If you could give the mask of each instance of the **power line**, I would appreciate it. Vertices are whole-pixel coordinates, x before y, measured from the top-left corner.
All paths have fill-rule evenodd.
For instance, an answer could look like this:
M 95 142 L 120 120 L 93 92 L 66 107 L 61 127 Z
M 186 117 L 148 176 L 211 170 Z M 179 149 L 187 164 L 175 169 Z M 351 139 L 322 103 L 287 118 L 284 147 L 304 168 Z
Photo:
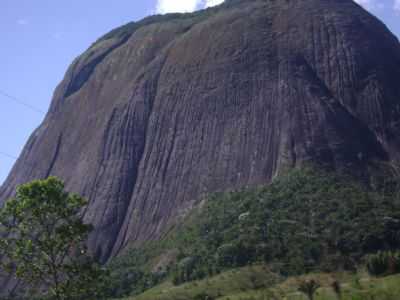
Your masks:
M 43 115 L 46 113 L 42 111 L 42 110 L 23 101 L 7 93 L 2 90 L 0 90 L 0 95 L 1 95 L 9 99 L 10 100 L 15 102 L 26 107 L 27 108 L 35 112 Z M 11 154 L 1 151 L 0 150 L 0 155 L 7 158 L 14 160 L 14 161 L 18 159 L 19 158 Z
M 17 157 L 7 153 L 0 151 L 0 155 L 1 155 L 8 158 L 15 160 L 19 159 Z
M 0 156 L 1 156 L 5 157 L 15 162 L 19 159 L 17 156 L 1 151 L 0 152 Z M 37 165 L 33 162 L 24 160 L 23 163 L 23 165 L 28 165 L 33 166 Z M 22 154 L 21 152 L 21 156 L 22 158 Z
M 45 113 L 40 109 L 33 106 L 32 105 L 25 102 L 1 90 L 0 91 L 0 95 L 1 95 L 7 98 L 12 101 L 13 101 L 37 113 L 44 115 Z

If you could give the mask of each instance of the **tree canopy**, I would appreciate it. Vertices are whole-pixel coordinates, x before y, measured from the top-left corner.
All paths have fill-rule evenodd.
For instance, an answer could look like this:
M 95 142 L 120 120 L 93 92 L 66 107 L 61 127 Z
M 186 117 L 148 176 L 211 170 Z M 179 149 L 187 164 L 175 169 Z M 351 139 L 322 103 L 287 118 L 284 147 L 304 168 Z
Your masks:
M 14 198 L 9 200 L 0 211 L 0 228 L 2 238 L 0 242 L 1 265 L 4 271 L 13 275 L 19 280 L 30 298 L 59 300 L 64 299 L 102 299 L 103 290 L 102 285 L 106 277 L 106 271 L 97 264 L 91 254 L 87 251 L 86 242 L 92 226 L 83 222 L 80 213 L 87 203 L 85 199 L 65 191 L 63 182 L 54 177 L 43 180 L 37 180 L 19 187 Z

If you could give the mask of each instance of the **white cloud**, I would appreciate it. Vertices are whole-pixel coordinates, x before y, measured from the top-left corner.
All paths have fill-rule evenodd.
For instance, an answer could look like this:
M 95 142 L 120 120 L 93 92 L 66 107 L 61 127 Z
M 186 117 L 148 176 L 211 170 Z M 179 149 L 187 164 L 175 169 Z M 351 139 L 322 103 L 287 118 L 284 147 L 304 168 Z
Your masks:
M 209 7 L 218 5 L 224 2 L 224 0 L 206 0 L 205 7 Z
M 191 12 L 197 9 L 197 7 L 200 1 L 198 0 L 158 0 L 158 1 L 156 9 L 157 13 L 166 14 L 164 13 L 181 12 Z
M 26 19 L 18 19 L 17 22 L 18 25 L 23 26 L 30 24 L 28 23 L 30 22 Z
M 156 8 L 156 12 L 162 14 L 176 12 L 192 12 L 198 9 L 214 6 L 222 3 L 225 0 L 158 0 Z

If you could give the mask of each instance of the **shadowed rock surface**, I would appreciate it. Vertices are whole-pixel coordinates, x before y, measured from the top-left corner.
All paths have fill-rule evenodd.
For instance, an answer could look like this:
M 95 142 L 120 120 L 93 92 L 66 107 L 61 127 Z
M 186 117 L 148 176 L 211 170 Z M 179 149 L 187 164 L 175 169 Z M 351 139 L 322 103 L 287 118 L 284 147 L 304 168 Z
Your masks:
M 117 254 L 128 244 L 158 238 L 175 222 L 208 193 L 267 183 L 281 170 L 310 161 L 322 163 L 337 169 L 350 169 L 362 176 L 368 172 L 368 166 L 372 161 L 397 159 L 400 151 L 400 46 L 398 41 L 381 22 L 350 0 L 238 0 L 194 14 L 157 16 L 116 29 L 98 41 L 72 63 L 64 79 L 57 88 L 49 111 L 41 126 L 33 133 L 8 178 L 0 190 L 1 203 L 11 196 L 17 185 L 35 179 L 55 175 L 65 180 L 68 189 L 89 198 L 90 203 L 85 212 L 85 219 L 96 226 L 89 244 L 104 261 Z

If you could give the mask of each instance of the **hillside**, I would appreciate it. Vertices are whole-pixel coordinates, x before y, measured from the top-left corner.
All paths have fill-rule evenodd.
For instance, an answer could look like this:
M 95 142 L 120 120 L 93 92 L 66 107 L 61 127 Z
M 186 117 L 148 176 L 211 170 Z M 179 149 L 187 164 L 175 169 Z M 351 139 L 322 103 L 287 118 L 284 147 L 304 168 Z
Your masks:
M 252 289 L 248 282 L 251 276 L 254 285 L 262 284 L 260 288 L 278 283 L 290 277 L 315 272 L 348 272 L 353 276 L 358 271 L 364 269 L 367 256 L 382 250 L 400 250 L 400 200 L 398 193 L 397 180 L 391 181 L 385 175 L 386 183 L 375 189 L 356 182 L 353 178 L 335 175 L 310 168 L 292 170 L 276 179 L 269 185 L 235 192 L 215 194 L 192 212 L 181 225 L 175 228 L 161 241 L 149 243 L 139 248 L 131 249 L 109 263 L 113 279 L 109 286 L 115 296 L 133 295 L 143 293 L 153 295 L 151 288 L 161 283 L 162 290 L 169 281 L 176 286 L 172 291 L 195 293 L 206 292 L 210 289 L 198 287 L 198 279 L 202 282 L 225 277 L 223 274 L 236 274 L 236 270 L 251 270 L 249 275 L 244 271 L 237 276 L 233 275 L 236 281 L 245 280 L 246 289 Z M 228 290 L 240 292 L 242 288 L 240 284 L 225 284 Z
M 209 279 L 183 285 L 177 287 L 170 284 L 164 284 L 156 287 L 136 297 L 129 297 L 124 300 L 203 300 L 207 299 L 226 300 L 272 300 L 276 299 L 299 300 L 307 300 L 306 296 L 298 291 L 299 282 L 311 278 L 319 281 L 322 287 L 318 289 L 315 296 L 315 300 L 335 300 L 339 297 L 334 291 L 332 283 L 336 281 L 340 282 L 342 291 L 340 300 L 397 300 L 400 293 L 400 275 L 394 275 L 385 277 L 375 278 L 369 276 L 364 273 L 355 274 L 345 273 L 333 273 L 329 274 L 317 273 L 299 277 L 292 277 L 286 280 L 281 280 L 279 284 L 271 282 L 270 274 L 257 265 L 249 268 L 245 268 L 227 272 Z

